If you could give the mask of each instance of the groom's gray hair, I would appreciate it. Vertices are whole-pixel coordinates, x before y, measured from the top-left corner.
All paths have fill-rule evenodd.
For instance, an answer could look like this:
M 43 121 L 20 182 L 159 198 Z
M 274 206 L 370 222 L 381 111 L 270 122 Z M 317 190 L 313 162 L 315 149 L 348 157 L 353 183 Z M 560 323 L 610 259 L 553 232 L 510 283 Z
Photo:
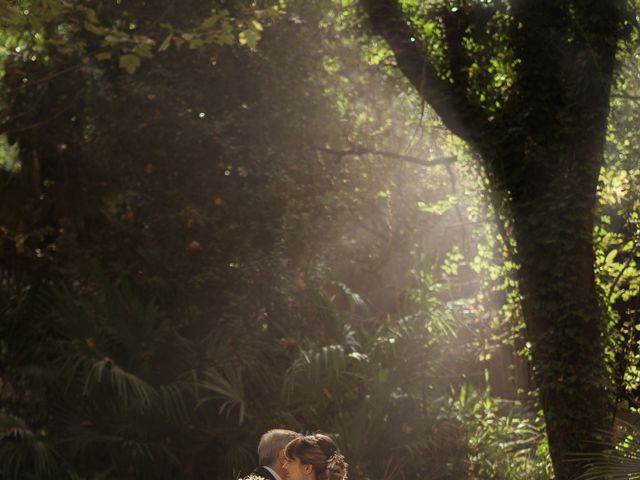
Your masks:
M 278 452 L 286 447 L 289 442 L 301 436 L 301 434 L 290 430 L 282 429 L 272 429 L 263 434 L 258 445 L 258 450 L 259 464 L 268 466 L 273 464 L 277 460 Z

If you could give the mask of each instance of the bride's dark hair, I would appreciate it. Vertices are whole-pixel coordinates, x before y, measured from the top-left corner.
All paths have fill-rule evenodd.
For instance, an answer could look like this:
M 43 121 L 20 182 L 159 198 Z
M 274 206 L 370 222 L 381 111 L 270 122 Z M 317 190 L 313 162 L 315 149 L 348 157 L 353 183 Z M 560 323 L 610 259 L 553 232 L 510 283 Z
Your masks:
M 335 443 L 331 438 L 323 434 L 315 434 L 294 439 L 286 446 L 285 451 L 287 458 L 294 459 L 298 459 L 304 464 L 312 465 L 317 480 L 346 480 L 348 465 Z

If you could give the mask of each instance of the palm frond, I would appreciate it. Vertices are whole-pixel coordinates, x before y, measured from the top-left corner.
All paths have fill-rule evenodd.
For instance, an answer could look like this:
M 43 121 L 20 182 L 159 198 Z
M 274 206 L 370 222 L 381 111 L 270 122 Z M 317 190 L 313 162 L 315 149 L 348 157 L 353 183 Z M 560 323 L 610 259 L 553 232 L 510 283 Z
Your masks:
M 101 383 L 104 376 L 117 393 L 117 398 L 121 400 L 124 406 L 128 408 L 133 402 L 144 408 L 149 408 L 154 400 L 158 395 L 156 389 L 139 377 L 131 373 L 126 371 L 114 363 L 111 359 L 107 357 L 93 362 L 85 378 L 83 389 L 83 393 L 88 394 L 93 387 Z
M 185 397 L 185 392 L 181 385 L 175 384 L 159 386 L 157 390 L 160 398 L 160 403 L 163 411 L 168 419 L 176 423 L 188 423 L 189 419 L 189 410 Z
M 53 445 L 46 440 L 43 436 L 36 433 L 20 418 L 6 413 L 0 413 L 0 463 L 3 467 L 4 478 L 18 479 L 27 478 L 53 478 L 61 472 L 61 457 Z
M 617 480 L 636 480 L 640 479 L 640 431 L 637 427 L 627 426 L 629 432 L 622 441 L 617 444 L 614 448 L 607 449 L 597 454 L 585 455 L 580 455 L 576 460 L 586 463 L 585 471 L 582 475 L 578 477 L 578 480 L 594 480 L 598 479 Z
M 214 400 L 218 400 L 222 401 L 221 405 L 218 412 L 220 415 L 226 412 L 227 416 L 236 406 L 238 410 L 238 423 L 242 424 L 246 417 L 246 413 L 247 404 L 245 396 L 245 390 L 240 369 L 239 368 L 227 365 L 220 371 L 214 367 L 210 367 L 204 372 L 203 379 L 198 382 L 198 388 L 205 392 L 209 392 L 213 395 L 200 395 L 200 400 L 195 408 L 198 408 L 205 403 Z
M 329 383 L 331 379 L 338 379 L 346 370 L 348 360 L 348 356 L 343 345 L 337 345 L 333 344 L 307 350 L 301 350 L 298 357 L 288 371 L 283 384 L 283 394 L 284 398 L 290 400 L 294 396 L 306 391 L 315 395 L 320 390 Z

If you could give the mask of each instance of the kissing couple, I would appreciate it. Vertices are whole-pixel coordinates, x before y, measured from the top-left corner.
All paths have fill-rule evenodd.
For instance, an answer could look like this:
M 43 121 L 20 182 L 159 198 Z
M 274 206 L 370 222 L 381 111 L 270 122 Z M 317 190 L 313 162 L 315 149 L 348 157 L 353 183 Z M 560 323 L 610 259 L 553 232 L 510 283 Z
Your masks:
M 281 429 L 273 429 L 263 434 L 258 445 L 258 455 L 260 466 L 242 480 L 346 480 L 348 464 L 332 438 L 327 435 L 320 433 L 305 436 L 293 431 Z

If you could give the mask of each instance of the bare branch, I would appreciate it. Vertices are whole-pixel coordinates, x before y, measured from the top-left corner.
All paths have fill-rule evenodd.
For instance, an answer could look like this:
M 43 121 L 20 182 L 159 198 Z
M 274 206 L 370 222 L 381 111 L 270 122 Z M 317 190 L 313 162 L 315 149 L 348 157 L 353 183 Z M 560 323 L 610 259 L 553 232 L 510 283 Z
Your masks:
M 337 156 L 340 159 L 346 156 L 356 156 L 368 154 L 382 156 L 402 160 L 411 163 L 423 166 L 430 167 L 438 165 L 446 165 L 452 163 L 457 160 L 457 156 L 449 156 L 428 160 L 424 160 L 413 156 L 386 151 L 370 149 L 359 146 L 355 146 L 351 148 L 343 150 L 337 150 L 325 147 L 316 147 L 317 150 Z
M 15 91 L 28 88 L 42 83 L 46 83 L 53 79 L 57 77 L 74 71 L 79 69 L 84 65 L 81 63 L 77 63 L 56 71 L 37 79 L 28 81 L 16 86 L 12 86 L 12 90 Z

